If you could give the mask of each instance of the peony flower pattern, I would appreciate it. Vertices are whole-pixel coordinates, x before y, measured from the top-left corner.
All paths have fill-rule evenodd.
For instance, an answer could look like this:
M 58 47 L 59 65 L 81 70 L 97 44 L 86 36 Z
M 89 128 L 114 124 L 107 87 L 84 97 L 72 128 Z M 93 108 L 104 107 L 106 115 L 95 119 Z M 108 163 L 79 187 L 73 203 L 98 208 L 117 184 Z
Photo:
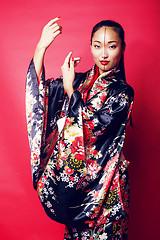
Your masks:
M 81 160 L 85 160 L 86 156 L 85 158 L 85 150 L 82 136 L 80 137 L 76 137 L 75 139 L 72 143 L 71 147 L 71 151 L 74 155 L 75 153 L 75 158 L 80 161 Z

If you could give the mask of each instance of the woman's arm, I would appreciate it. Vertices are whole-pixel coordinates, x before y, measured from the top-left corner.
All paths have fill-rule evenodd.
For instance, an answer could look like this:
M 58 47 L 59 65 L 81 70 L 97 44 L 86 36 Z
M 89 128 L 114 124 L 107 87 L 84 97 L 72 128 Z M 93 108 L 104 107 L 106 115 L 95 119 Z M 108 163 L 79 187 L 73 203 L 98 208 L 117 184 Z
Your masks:
M 56 22 L 61 18 L 57 17 L 53 19 L 52 19 L 43 29 L 39 43 L 37 45 L 34 56 L 33 60 L 34 62 L 36 72 L 38 79 L 40 76 L 40 75 L 42 68 L 44 57 L 45 53 L 47 49 L 58 35 L 62 32 L 62 27 Z

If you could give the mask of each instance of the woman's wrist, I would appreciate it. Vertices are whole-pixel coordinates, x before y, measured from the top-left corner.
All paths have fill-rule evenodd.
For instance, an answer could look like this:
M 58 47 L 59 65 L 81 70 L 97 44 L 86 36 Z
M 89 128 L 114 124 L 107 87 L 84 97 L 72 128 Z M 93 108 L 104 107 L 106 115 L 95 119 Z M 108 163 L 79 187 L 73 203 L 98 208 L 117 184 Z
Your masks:
M 42 68 L 44 57 L 46 49 L 43 47 L 42 47 L 38 44 L 37 44 L 33 60 L 34 63 L 37 76 L 39 78 Z
M 44 54 L 47 48 L 44 46 L 39 42 L 36 47 L 36 52 L 38 52 L 42 54 L 43 53 Z
M 70 99 L 74 91 L 73 87 L 67 91 L 67 94 L 69 98 Z

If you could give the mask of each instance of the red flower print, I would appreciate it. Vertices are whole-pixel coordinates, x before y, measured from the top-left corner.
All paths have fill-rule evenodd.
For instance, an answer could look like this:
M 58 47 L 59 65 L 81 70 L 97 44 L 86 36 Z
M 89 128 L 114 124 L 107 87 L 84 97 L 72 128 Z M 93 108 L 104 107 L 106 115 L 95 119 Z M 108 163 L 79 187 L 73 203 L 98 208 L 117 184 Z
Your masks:
M 75 180 L 74 177 L 70 176 L 70 180 L 73 181 Z
M 64 142 L 64 141 L 61 140 L 59 143 L 59 151 L 64 151 L 65 150 L 65 146 L 66 146 Z
M 89 124 L 90 129 L 94 129 L 94 125 L 92 121 L 88 121 L 88 126 Z
M 109 168 L 110 166 L 118 160 L 119 156 L 118 151 L 115 156 L 111 158 L 111 159 L 106 165 L 104 169 L 105 173 Z M 112 172 L 112 171 L 111 170 L 111 172 Z
M 34 160 L 38 159 L 38 157 L 36 153 L 33 153 Z
M 46 186 L 44 184 L 41 180 L 40 182 L 38 182 L 37 186 L 37 190 L 39 190 L 43 188 L 44 187 Z
M 72 123 L 71 119 L 67 118 L 65 122 L 65 127 L 67 124 L 71 125 L 69 124 L 73 124 Z
M 98 138 L 91 136 L 93 137 L 89 140 L 93 143 L 95 143 L 95 142 L 97 139 Z
M 47 180 L 47 176 L 42 177 L 46 180 Z
M 99 84 L 98 83 L 96 87 L 101 90 L 103 90 L 103 86 Z
M 95 222 L 93 221 L 87 221 L 84 223 L 88 223 L 89 225 L 89 227 L 93 227 Z M 93 240 L 93 238 L 88 239 L 91 240 Z
M 100 224 L 105 224 L 106 222 L 106 220 L 107 216 L 104 216 L 102 213 L 99 217 L 98 222 Z
M 71 146 L 71 150 L 73 154 L 74 153 L 75 154 L 75 158 L 78 160 L 85 160 L 85 152 L 83 142 L 83 138 L 81 137 L 76 137 Z
M 93 94 L 93 96 L 97 94 L 98 90 L 96 88 Z
M 102 102 L 104 103 L 106 99 L 106 95 L 107 94 L 103 93 L 102 94 L 100 97 Z
M 65 150 L 65 146 L 66 146 L 64 142 L 61 140 L 59 144 L 59 155 L 60 159 L 65 160 L 68 158 L 68 155 Z M 59 164 L 61 164 L 63 163 L 59 161 Z
M 67 167 L 65 168 L 65 172 L 69 175 L 73 174 L 73 170 Z
M 88 139 L 90 136 L 91 135 L 89 130 L 88 126 L 84 125 L 84 133 L 85 139 Z
M 61 118 L 65 117 L 65 113 L 63 112 L 61 112 Z
M 89 152 L 89 153 L 94 155 L 95 156 L 99 153 L 97 152 L 99 151 L 95 150 L 90 149 Z
M 98 151 L 96 150 L 94 150 L 93 153 L 94 156 L 98 154 Z

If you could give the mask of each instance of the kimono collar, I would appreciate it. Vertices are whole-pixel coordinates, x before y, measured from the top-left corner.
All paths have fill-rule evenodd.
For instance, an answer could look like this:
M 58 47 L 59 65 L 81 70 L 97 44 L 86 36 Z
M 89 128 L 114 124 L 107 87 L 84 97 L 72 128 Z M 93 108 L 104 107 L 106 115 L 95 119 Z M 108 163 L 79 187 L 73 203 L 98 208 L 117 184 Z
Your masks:
M 116 66 L 110 70 L 101 74 L 102 75 L 99 75 L 98 79 L 103 79 L 101 78 L 107 79 L 111 79 L 115 81 L 118 81 L 116 80 L 114 75 L 119 72 L 120 72 L 119 66 L 118 65 Z
M 89 71 L 87 76 L 85 80 L 81 82 L 81 83 L 78 89 L 83 95 L 83 99 L 86 104 L 86 101 L 88 93 L 92 87 L 95 81 L 103 78 L 109 80 L 117 81 L 116 80 L 114 75 L 116 75 L 114 74 L 120 71 L 118 67 L 119 66 L 116 66 L 110 70 L 101 74 L 102 75 L 99 75 L 99 71 L 97 66 L 95 64 L 94 67 Z

